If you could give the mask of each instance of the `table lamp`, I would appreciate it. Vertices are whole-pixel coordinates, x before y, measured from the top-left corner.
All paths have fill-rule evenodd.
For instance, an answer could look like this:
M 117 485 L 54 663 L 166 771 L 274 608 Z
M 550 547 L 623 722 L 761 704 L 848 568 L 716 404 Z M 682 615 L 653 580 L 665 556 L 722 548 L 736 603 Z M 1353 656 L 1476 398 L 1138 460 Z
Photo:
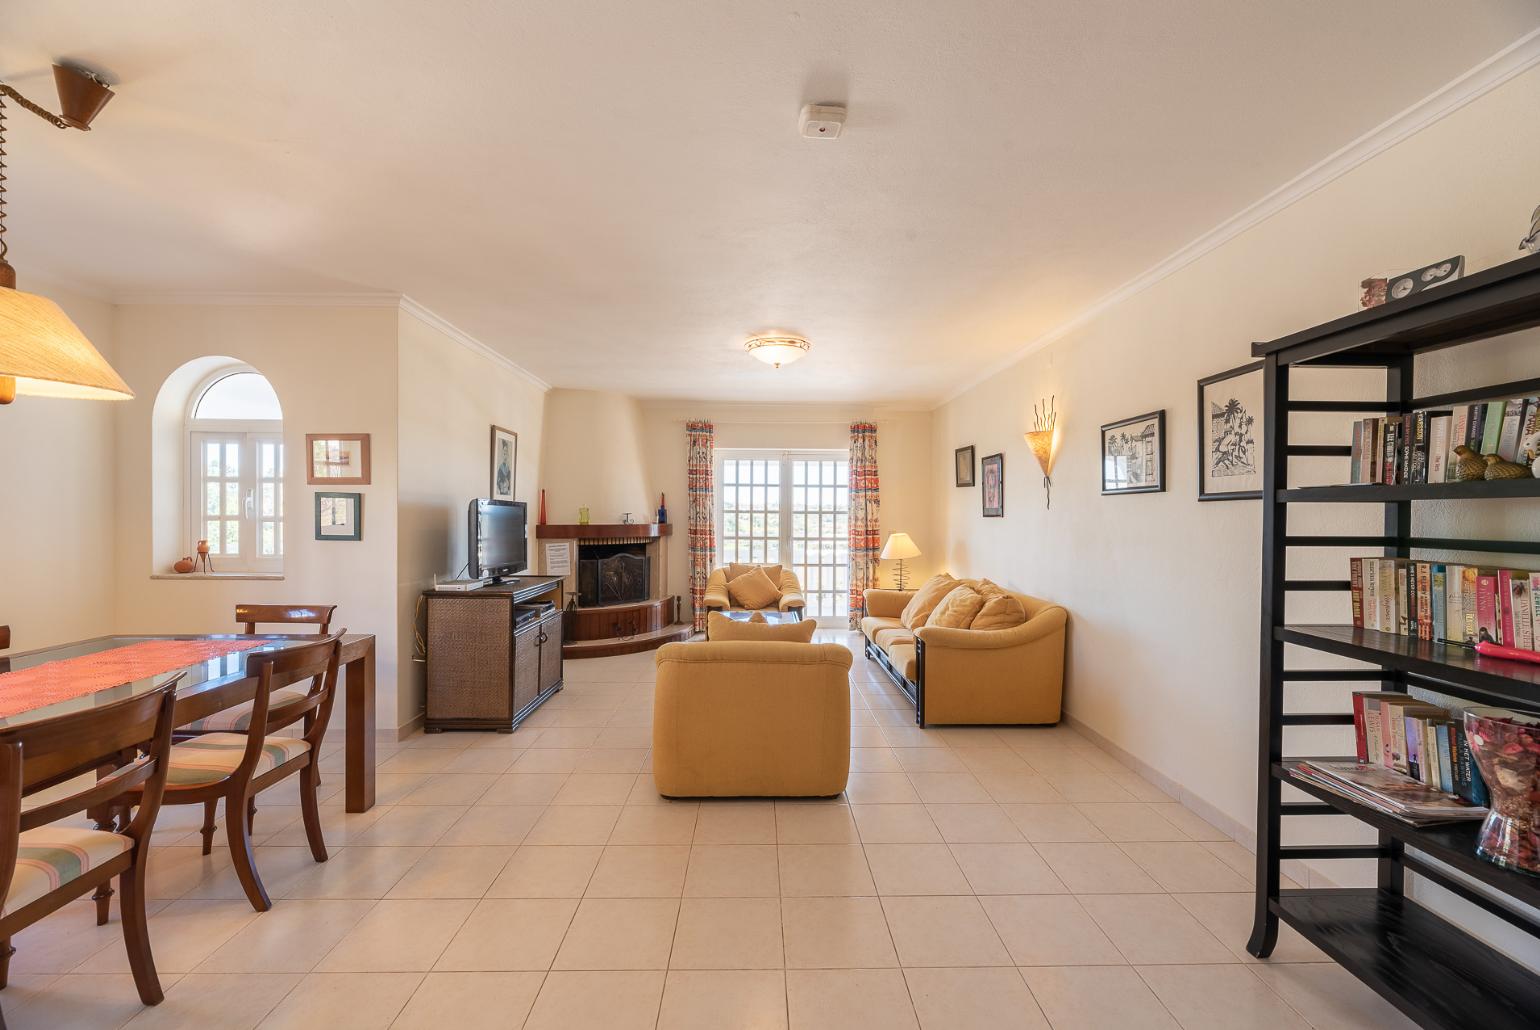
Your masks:
M 905 559 L 920 556 L 921 552 L 907 533 L 892 533 L 886 541 L 880 556 L 881 560 L 897 560 L 897 590 L 906 590 L 907 573 Z

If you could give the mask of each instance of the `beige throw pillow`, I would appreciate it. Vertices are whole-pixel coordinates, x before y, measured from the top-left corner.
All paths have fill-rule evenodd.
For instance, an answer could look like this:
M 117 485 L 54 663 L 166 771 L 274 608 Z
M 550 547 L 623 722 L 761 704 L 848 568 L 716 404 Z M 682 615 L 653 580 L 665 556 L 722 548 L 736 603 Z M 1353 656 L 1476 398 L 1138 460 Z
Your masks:
M 736 563 L 730 563 L 728 567 L 727 580 L 730 582 L 757 569 L 762 569 L 773 585 L 779 589 L 782 577 L 782 566 L 778 564 L 774 565 L 759 565 Z
M 742 621 L 733 619 L 718 612 L 710 612 L 708 616 L 707 639 L 712 642 L 735 641 L 782 641 L 811 643 L 817 625 L 815 620 L 804 620 L 796 622 L 769 624 L 760 617 L 758 621 Z
M 934 576 L 919 588 L 904 609 L 900 616 L 900 621 L 906 628 L 915 629 L 925 624 L 931 613 L 944 597 L 957 585 L 957 581 L 948 574 L 942 573 Z
M 747 574 L 731 580 L 727 583 L 729 595 L 735 606 L 750 609 L 762 609 L 774 604 L 780 599 L 781 593 L 762 568 L 756 568 Z
M 976 630 L 994 630 L 1014 628 L 1027 622 L 1027 615 L 1021 602 L 1011 594 L 1002 591 L 986 596 L 984 604 L 971 623 L 970 628 Z
M 968 628 L 985 604 L 985 596 L 969 587 L 959 585 L 945 595 L 929 616 L 926 625 L 947 628 Z

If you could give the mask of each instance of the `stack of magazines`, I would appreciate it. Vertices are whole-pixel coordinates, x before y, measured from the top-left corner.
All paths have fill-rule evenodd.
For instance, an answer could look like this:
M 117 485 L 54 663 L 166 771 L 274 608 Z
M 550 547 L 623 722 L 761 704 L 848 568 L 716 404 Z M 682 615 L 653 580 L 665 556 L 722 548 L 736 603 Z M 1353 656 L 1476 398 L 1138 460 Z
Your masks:
M 1484 818 L 1488 810 L 1384 767 L 1353 762 L 1302 761 L 1289 768 L 1291 776 L 1407 823 L 1419 826 L 1447 822 Z

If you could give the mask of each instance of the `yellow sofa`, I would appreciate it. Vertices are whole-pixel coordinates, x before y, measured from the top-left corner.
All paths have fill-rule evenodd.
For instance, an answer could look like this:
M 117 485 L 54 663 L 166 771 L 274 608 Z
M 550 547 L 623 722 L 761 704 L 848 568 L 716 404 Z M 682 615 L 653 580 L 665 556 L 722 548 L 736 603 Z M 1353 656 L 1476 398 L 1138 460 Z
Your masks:
M 703 599 L 703 606 L 709 611 L 745 611 L 749 610 L 733 604 L 727 588 L 728 580 L 728 567 L 724 566 L 713 570 L 708 579 Z M 781 595 L 776 607 L 780 611 L 794 613 L 800 618 L 805 606 L 805 602 L 800 581 L 789 565 L 782 565 L 778 585 Z
M 834 796 L 844 791 L 850 767 L 850 650 L 838 644 L 730 641 L 670 643 L 657 650 L 653 737 L 653 774 L 659 793 L 668 797 L 731 797 Z
M 898 618 L 915 592 L 872 589 L 865 591 L 865 615 L 861 621 L 866 657 L 876 660 L 915 704 L 918 724 L 1046 724 L 1059 722 L 1061 713 L 1067 610 L 1050 602 L 1012 591 L 1027 613 L 1025 624 L 995 631 L 921 626 L 916 633 L 904 627 Z

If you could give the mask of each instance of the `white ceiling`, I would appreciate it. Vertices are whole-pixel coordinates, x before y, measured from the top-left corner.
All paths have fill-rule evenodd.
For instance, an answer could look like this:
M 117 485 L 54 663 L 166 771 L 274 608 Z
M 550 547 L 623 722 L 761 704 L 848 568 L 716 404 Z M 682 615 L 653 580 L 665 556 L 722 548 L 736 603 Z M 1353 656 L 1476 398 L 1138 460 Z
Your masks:
M 90 134 L 60 132 L 11 106 L 9 199 L 13 264 L 117 298 L 152 291 L 403 292 L 557 386 L 620 388 L 645 397 L 929 402 L 1058 324 L 1213 226 L 1540 24 L 1534 0 L 1290 0 L 953 0 L 610 0 L 271 0 L 267 2 L 6 0 L 0 26 L 0 76 L 53 108 L 50 61 L 74 57 L 106 71 L 119 92 Z M 815 344 L 807 360 L 776 372 L 743 355 L 745 334 L 769 328 L 803 331 Z M 849 103 L 846 138 L 834 143 L 799 138 L 797 111 L 808 100 Z

